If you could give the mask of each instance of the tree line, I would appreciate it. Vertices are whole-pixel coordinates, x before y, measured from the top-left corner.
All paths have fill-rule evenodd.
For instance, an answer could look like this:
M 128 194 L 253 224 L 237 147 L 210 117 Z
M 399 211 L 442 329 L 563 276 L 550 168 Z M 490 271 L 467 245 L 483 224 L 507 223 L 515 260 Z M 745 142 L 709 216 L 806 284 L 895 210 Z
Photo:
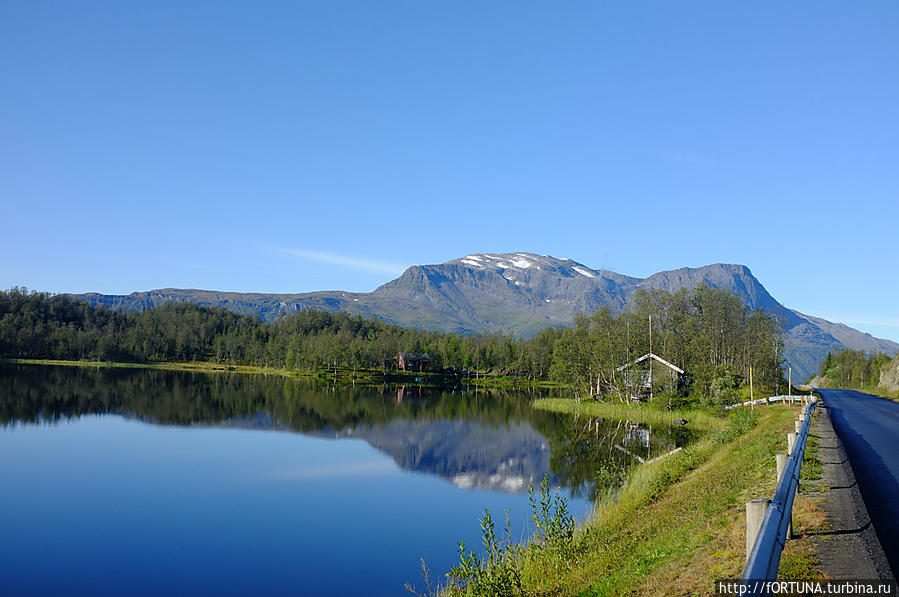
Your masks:
M 771 314 L 750 310 L 726 290 L 701 287 L 669 294 L 662 291 L 640 291 L 627 311 L 617 315 L 604 308 L 591 315 L 578 316 L 572 327 L 545 329 L 529 340 L 498 332 L 463 335 L 405 328 L 374 319 L 307 308 L 269 323 L 220 308 L 202 307 L 192 303 L 173 303 L 141 312 L 119 312 L 68 297 L 18 288 L 0 292 L 0 356 L 8 358 L 62 359 L 135 362 L 196 361 L 305 369 L 327 366 L 380 368 L 399 352 L 427 352 L 437 368 L 456 368 L 522 376 L 534 380 L 553 380 L 572 385 L 581 393 L 625 398 L 630 390 L 623 381 L 631 372 L 616 369 L 650 351 L 686 371 L 685 384 L 675 384 L 670 392 L 691 393 L 717 403 L 731 400 L 737 387 L 747 382 L 751 366 L 757 383 L 771 388 L 784 381 L 780 366 L 783 349 L 782 328 Z
M 890 357 L 883 353 L 873 354 L 869 356 L 863 351 L 847 349 L 835 355 L 829 352 L 820 365 L 818 375 L 824 381 L 814 381 L 826 387 L 849 389 L 872 389 L 880 386 L 881 372 L 884 366 L 891 361 Z
M 634 377 L 641 379 L 650 372 L 622 366 L 650 352 L 686 372 L 686 388 L 681 385 L 677 375 L 664 364 L 654 363 L 653 384 L 659 386 L 659 377 L 671 379 L 668 394 L 683 395 L 688 391 L 712 405 L 734 402 L 739 387 L 748 383 L 751 369 L 756 387 L 773 389 L 784 383 L 781 365 L 783 352 L 783 327 L 774 316 L 759 310 L 751 311 L 729 291 L 702 286 L 689 291 L 682 289 L 672 294 L 661 291 L 639 291 L 628 310 L 616 316 L 607 309 L 602 309 L 589 316 L 579 316 L 572 327 L 559 330 L 553 346 L 551 377 L 570 381 L 590 395 L 608 393 L 626 400 L 627 394 L 634 391 Z
M 536 379 L 543 379 L 549 367 L 549 351 L 540 358 L 528 356 L 525 346 L 551 346 L 555 332 L 549 329 L 528 342 L 503 333 L 481 333 L 468 336 L 405 328 L 378 320 L 306 308 L 271 323 L 216 307 L 202 307 L 192 303 L 168 303 L 158 308 L 139 312 L 121 312 L 83 302 L 64 295 L 55 295 L 16 288 L 0 292 L 0 356 L 10 358 L 59 359 L 134 362 L 196 361 L 305 369 L 326 366 L 378 368 L 401 351 L 428 353 L 437 367 L 455 367 L 503 373 L 517 370 Z

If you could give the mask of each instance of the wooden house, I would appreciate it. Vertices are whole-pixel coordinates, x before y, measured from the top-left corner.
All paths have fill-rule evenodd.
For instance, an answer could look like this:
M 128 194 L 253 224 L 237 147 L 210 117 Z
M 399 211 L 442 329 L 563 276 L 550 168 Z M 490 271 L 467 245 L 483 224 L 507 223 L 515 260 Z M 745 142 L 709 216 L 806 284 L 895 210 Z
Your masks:
M 623 373 L 625 392 L 634 399 L 652 398 L 656 389 L 679 389 L 686 381 L 685 371 L 651 352 L 616 368 L 616 372 Z M 653 369 L 653 362 L 657 362 L 665 367 Z
M 432 364 L 432 360 L 427 353 L 421 353 L 399 352 L 397 359 L 397 368 L 403 371 L 413 371 L 418 372 L 430 370 Z

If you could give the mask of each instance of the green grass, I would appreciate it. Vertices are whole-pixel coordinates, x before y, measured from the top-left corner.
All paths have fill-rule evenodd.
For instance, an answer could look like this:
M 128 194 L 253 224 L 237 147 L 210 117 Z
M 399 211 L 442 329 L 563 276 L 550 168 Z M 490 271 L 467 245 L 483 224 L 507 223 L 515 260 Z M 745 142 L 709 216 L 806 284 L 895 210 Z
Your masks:
M 618 403 L 586 401 L 578 402 L 572 399 L 553 398 L 536 400 L 533 405 L 535 408 L 557 412 L 592 417 L 623 420 L 652 425 L 673 425 L 676 420 L 686 419 L 689 425 L 700 430 L 712 430 L 719 429 L 725 425 L 725 418 L 711 414 L 706 411 L 698 409 L 684 409 L 669 411 L 649 405 L 629 405 Z
M 822 479 L 823 466 L 822 462 L 816 457 L 819 446 L 818 436 L 810 430 L 806 443 L 800 477 L 800 482 L 809 481 L 816 481 Z
M 540 595 L 711 594 L 715 580 L 740 576 L 744 557 L 741 524 L 744 502 L 754 497 L 773 495 L 775 470 L 774 454 L 783 449 L 785 431 L 790 427 L 798 409 L 770 407 L 753 411 L 739 409 L 725 419 L 696 410 L 669 413 L 648 408 L 635 409 L 620 405 L 547 400 L 537 402 L 537 407 L 564 412 L 610 417 L 624 408 L 629 419 L 658 424 L 684 417 L 709 430 L 703 438 L 671 457 L 636 468 L 619 492 L 609 495 L 596 506 L 592 519 L 577 528 L 573 547 L 564 556 L 529 545 L 521 557 L 521 591 L 507 594 Z M 477 595 L 477 592 L 455 590 L 455 594 Z
M 820 580 L 822 577 L 820 570 L 818 569 L 817 562 L 811 550 L 808 546 L 803 546 L 805 549 L 789 549 L 784 551 L 778 572 L 778 578 L 783 579 L 805 581 Z
M 523 377 L 504 375 L 498 376 L 482 374 L 476 377 L 466 377 L 460 378 L 459 384 L 481 387 L 501 389 L 530 389 L 534 388 L 551 389 L 564 387 L 557 382 L 547 381 L 544 380 L 536 381 Z
M 881 386 L 866 385 L 855 389 L 862 392 L 886 398 L 895 401 L 899 401 L 899 392 L 895 391 L 891 391 Z

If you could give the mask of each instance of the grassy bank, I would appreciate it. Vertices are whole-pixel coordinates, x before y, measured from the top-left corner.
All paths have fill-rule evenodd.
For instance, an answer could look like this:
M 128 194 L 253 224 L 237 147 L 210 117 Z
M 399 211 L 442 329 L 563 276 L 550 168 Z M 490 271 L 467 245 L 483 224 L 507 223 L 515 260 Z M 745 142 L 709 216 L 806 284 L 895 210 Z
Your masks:
M 517 582 L 509 591 L 483 590 L 470 584 L 463 589 L 450 589 L 451 594 L 581 595 L 586 596 L 634 594 L 672 595 L 713 593 L 715 580 L 739 577 L 744 564 L 744 503 L 752 498 L 774 495 L 775 454 L 785 449 L 785 432 L 792 427 L 798 408 L 771 406 L 748 411 L 740 408 L 726 418 L 695 411 L 672 413 L 656 412 L 646 409 L 626 413 L 630 419 L 659 424 L 674 418 L 685 418 L 709 429 L 703 438 L 668 458 L 637 467 L 623 487 L 596 507 L 593 518 L 580 526 L 566 544 L 533 543 L 506 564 L 517 568 Z M 606 404 L 577 404 L 572 401 L 539 401 L 537 407 L 589 416 L 613 416 L 621 406 Z M 811 565 L 789 549 L 784 554 L 784 564 L 791 569 L 806 569 Z
M 590 417 L 624 420 L 651 425 L 667 426 L 675 424 L 675 421 L 685 420 L 693 427 L 700 430 L 713 430 L 722 428 L 727 422 L 724 418 L 710 414 L 706 411 L 695 409 L 685 409 L 669 411 L 651 407 L 638 405 L 628 405 L 620 403 L 584 401 L 579 403 L 570 399 L 540 399 L 534 402 L 534 408 L 569 414 Z

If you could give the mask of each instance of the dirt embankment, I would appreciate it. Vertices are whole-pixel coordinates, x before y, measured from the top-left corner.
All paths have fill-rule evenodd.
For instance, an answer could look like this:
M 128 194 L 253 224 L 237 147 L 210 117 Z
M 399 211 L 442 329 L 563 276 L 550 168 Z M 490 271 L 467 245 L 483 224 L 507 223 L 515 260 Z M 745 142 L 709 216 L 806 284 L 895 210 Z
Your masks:
M 891 361 L 883 366 L 880 377 L 880 385 L 889 391 L 894 392 L 899 391 L 899 355 Z

